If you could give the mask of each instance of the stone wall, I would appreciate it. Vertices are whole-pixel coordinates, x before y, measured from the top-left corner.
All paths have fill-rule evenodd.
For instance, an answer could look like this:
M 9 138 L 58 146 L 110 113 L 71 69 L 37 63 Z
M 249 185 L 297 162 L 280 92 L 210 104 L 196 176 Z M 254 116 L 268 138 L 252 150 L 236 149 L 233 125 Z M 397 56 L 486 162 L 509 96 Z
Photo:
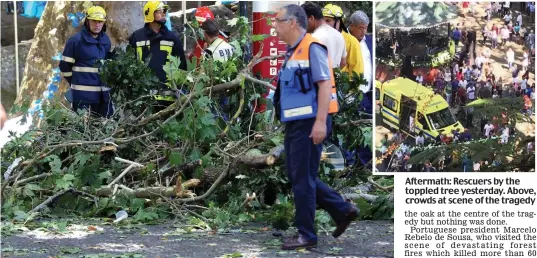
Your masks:
M 6 46 L 1 48 L 1 73 L 0 77 L 1 79 L 0 83 L 1 87 L 1 102 L 5 109 L 8 110 L 10 109 L 16 97 L 16 73 L 15 66 L 16 68 L 15 53 L 15 44 L 10 46 Z M 26 58 L 28 54 L 31 45 L 31 41 L 27 41 L 19 44 L 18 55 L 19 53 L 19 78 L 22 79 L 25 65 Z
M 5 46 L 14 45 L 15 38 L 14 37 L 14 14 L 6 14 L 7 2 L 2 1 L 1 4 L 0 26 L 0 45 Z M 19 42 L 29 40 L 33 38 L 34 34 L 34 30 L 40 20 L 36 18 L 27 18 L 23 16 L 19 15 L 17 16 L 18 38 Z

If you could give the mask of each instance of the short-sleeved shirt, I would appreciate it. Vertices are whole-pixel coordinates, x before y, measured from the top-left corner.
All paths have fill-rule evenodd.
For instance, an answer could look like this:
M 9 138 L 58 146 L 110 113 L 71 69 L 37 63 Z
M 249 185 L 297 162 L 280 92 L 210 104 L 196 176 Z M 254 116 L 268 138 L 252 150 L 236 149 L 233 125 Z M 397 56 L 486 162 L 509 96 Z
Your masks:
M 310 48 L 310 66 L 312 77 L 312 81 L 315 82 L 326 80 L 330 80 L 331 76 L 330 72 L 330 68 L 328 62 L 328 54 L 326 49 L 319 45 L 313 44 Z M 293 46 L 287 46 L 286 58 L 286 62 L 293 55 L 294 51 L 303 38 L 304 38 L 305 34 L 303 34 Z
M 345 41 L 343 35 L 338 31 L 332 27 L 327 24 L 323 24 L 316 29 L 312 34 L 312 36 L 320 41 L 320 43 L 326 46 L 328 50 L 328 53 L 332 61 L 332 68 L 339 67 L 342 59 L 346 59 L 347 53 Z

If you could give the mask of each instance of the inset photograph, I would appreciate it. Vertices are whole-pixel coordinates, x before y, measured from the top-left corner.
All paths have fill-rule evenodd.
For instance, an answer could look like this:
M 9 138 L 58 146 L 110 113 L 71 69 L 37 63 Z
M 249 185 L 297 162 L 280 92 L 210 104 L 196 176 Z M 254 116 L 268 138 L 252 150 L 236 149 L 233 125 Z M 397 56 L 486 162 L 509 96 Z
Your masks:
M 519 2 L 460 2 L 456 3 L 438 2 L 383 2 L 375 4 L 376 52 L 376 74 L 375 91 L 376 103 L 375 136 L 376 172 L 535 172 L 535 118 L 533 105 L 535 101 L 535 8 L 533 3 Z

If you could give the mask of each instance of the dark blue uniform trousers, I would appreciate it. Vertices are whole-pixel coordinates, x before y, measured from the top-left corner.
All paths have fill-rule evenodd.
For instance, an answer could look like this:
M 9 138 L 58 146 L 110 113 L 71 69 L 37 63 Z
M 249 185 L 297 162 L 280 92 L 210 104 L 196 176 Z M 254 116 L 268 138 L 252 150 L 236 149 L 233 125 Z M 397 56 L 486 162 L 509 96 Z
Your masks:
M 351 204 L 345 201 L 337 192 L 330 188 L 317 178 L 322 150 L 322 144 L 315 145 L 309 136 L 311 132 L 316 118 L 308 119 L 287 122 L 284 144 L 286 156 L 286 166 L 288 178 L 291 182 L 294 195 L 295 207 L 296 211 L 295 216 L 295 224 L 298 230 L 299 234 L 309 241 L 317 241 L 317 237 L 314 230 L 316 204 L 328 212 L 334 221 L 338 222 L 342 220 L 347 212 L 351 210 Z M 331 130 L 331 117 L 327 118 L 327 135 Z

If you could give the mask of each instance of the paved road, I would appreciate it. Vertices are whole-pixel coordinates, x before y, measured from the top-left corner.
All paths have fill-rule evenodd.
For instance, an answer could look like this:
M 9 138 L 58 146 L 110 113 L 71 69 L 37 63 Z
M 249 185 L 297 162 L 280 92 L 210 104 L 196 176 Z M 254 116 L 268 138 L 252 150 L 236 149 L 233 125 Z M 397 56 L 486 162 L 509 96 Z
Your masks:
M 152 257 L 300 257 L 393 257 L 394 240 L 393 221 L 362 221 L 354 222 L 345 234 L 338 239 L 320 233 L 318 247 L 309 251 L 280 251 L 281 238 L 273 236 L 272 231 L 259 224 L 250 224 L 228 234 L 223 235 L 219 234 L 211 235 L 206 232 L 196 233 L 185 233 L 179 228 L 174 227 L 172 222 L 151 226 L 124 226 L 119 228 L 96 221 L 88 222 L 70 225 L 65 233 L 59 233 L 47 230 L 35 230 L 17 233 L 5 236 L 6 232 L 2 231 L 2 252 L 1 257 Z M 287 237 L 292 232 L 284 232 Z M 88 227 L 95 226 L 96 230 Z

